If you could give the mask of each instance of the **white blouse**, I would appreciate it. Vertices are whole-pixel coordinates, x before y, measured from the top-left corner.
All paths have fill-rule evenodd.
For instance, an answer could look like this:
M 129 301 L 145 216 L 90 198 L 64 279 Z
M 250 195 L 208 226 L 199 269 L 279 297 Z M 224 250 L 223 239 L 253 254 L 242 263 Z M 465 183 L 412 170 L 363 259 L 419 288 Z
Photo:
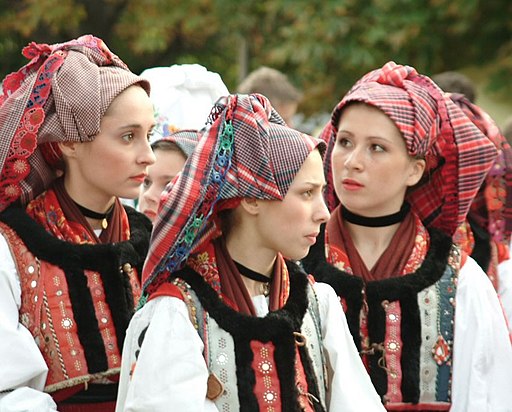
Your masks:
M 202 353 L 202 342 L 190 321 L 186 305 L 181 300 L 170 297 L 160 297 L 150 302 L 135 314 L 129 326 L 123 352 L 123 361 L 117 411 L 165 411 L 169 410 L 204 411 L 216 411 L 215 405 L 206 398 L 206 380 L 208 373 Z M 469 258 L 459 274 L 456 302 L 452 394 L 452 412 L 497 412 L 512 411 L 512 347 L 500 303 L 490 281 L 473 259 Z M 0 234 L 0 412 L 53 412 L 57 409 L 50 395 L 43 393 L 47 370 L 44 360 L 29 331 L 19 323 L 19 309 L 21 305 L 21 291 L 17 271 L 5 239 Z M 314 288 L 319 297 L 323 329 L 323 341 L 330 365 L 335 372 L 331 377 L 329 411 L 361 411 L 384 410 L 363 366 L 351 337 L 344 314 L 332 288 L 328 285 L 317 283 Z M 134 360 L 134 351 L 138 346 L 136 340 L 140 332 L 151 321 L 151 325 L 146 334 L 144 346 L 141 351 L 133 377 L 129 380 L 129 370 Z M 255 297 L 255 305 L 261 317 L 269 310 L 266 298 Z
M 116 412 L 171 411 L 217 411 L 215 404 L 206 398 L 208 371 L 202 352 L 203 344 L 197 332 L 190 321 L 188 310 L 184 302 L 178 298 L 163 296 L 150 301 L 132 318 L 124 345 L 119 394 Z M 323 342 L 332 374 L 330 378 L 328 398 L 328 411 L 385 411 L 362 363 L 352 338 L 341 306 L 333 289 L 327 284 L 316 283 L 314 287 L 318 297 L 321 318 Z M 261 295 L 253 298 L 254 303 L 258 316 L 265 316 L 268 312 L 268 299 Z M 135 351 L 139 349 L 138 338 L 141 332 L 149 323 L 132 377 L 128 376 L 135 359 Z

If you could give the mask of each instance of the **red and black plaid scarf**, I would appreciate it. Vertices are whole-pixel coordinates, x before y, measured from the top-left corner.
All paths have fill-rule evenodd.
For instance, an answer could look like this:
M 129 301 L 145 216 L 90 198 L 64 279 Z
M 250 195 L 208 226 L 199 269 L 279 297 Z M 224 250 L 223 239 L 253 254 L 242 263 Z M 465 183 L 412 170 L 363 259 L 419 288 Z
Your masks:
M 423 179 L 408 194 L 406 199 L 425 225 L 438 228 L 452 236 L 457 227 L 464 222 L 471 203 L 496 156 L 496 149 L 494 145 L 434 82 L 411 67 L 389 62 L 380 69 L 372 71 L 359 80 L 335 108 L 330 120 L 321 133 L 321 138 L 328 144 L 325 159 L 326 176 L 328 184 L 326 196 L 329 208 L 333 211 L 339 202 L 334 190 L 332 179 L 331 156 L 337 133 L 338 123 L 344 107 L 351 102 L 363 102 L 378 108 L 391 118 L 403 135 L 409 155 L 426 159 L 426 170 Z
M 154 224 L 150 249 L 143 272 L 143 284 L 148 293 L 158 287 L 168 273 L 177 271 L 184 265 L 189 255 L 210 239 L 219 229 L 214 222 L 220 201 L 223 208 L 234 207 L 236 203 L 224 201 L 243 197 L 271 200 L 282 200 L 294 178 L 311 151 L 318 147 L 324 148 L 323 142 L 287 127 L 264 95 L 232 95 L 220 100 L 212 110 L 209 120 L 209 125 L 203 132 L 196 148 L 185 164 L 184 168 L 174 183 L 162 194 L 158 216 Z

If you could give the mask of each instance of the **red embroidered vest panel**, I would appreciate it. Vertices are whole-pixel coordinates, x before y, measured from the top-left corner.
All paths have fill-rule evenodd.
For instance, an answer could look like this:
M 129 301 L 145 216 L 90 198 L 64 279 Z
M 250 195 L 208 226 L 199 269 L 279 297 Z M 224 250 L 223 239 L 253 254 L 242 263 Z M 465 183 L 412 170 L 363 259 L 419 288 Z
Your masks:
M 24 243 L 9 226 L 0 223 L 0 231 L 8 241 L 20 277 L 21 293 L 20 321 L 32 334 L 49 368 L 45 391 L 51 392 L 102 379 L 118 374 L 121 362 L 121 353 L 122 349 L 118 343 L 111 311 L 106 301 L 104 286 L 99 273 L 87 270 L 83 271 L 90 294 L 98 329 L 102 339 L 107 361 L 105 370 L 91 372 L 86 357 L 85 342 L 80 342 L 75 315 L 73 311 L 66 275 L 62 269 L 57 266 L 38 259 L 29 251 Z M 140 288 L 136 270 L 125 271 L 135 294 Z

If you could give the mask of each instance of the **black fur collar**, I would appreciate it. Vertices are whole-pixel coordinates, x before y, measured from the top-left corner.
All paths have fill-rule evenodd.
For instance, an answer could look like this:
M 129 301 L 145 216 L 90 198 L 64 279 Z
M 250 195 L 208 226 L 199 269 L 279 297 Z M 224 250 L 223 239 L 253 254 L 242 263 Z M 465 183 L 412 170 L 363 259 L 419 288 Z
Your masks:
M 262 318 L 250 316 L 237 312 L 222 302 L 217 293 L 204 280 L 198 273 L 187 267 L 173 274 L 172 278 L 180 278 L 186 281 L 196 293 L 203 307 L 216 322 L 233 337 L 237 351 L 236 358 L 236 365 L 237 381 L 241 411 L 249 411 L 258 410 L 257 401 L 253 392 L 255 381 L 254 372 L 251 367 L 253 355 L 250 345 L 250 341 L 272 342 L 275 346 L 275 356 L 277 372 L 280 380 L 282 403 L 282 409 L 288 411 L 302 411 L 297 401 L 298 393 L 295 383 L 295 342 L 293 332 L 299 332 L 308 306 L 308 296 L 307 292 L 308 280 L 306 275 L 299 266 L 291 262 L 287 262 L 290 278 L 290 293 L 289 298 L 285 305 L 279 310 L 271 312 Z M 319 399 L 318 385 L 314 376 L 313 367 L 304 347 L 299 347 L 300 353 L 308 380 L 310 391 L 315 397 Z M 315 411 L 323 411 L 322 406 L 316 403 Z
M 98 271 L 102 279 L 108 305 L 110 309 L 115 327 L 118 346 L 121 350 L 124 342 L 125 332 L 134 310 L 133 296 L 128 277 L 120 269 L 124 263 L 130 263 L 140 275 L 148 249 L 151 230 L 151 223 L 147 217 L 129 207 L 125 207 L 129 220 L 131 235 L 131 240 L 112 244 L 76 244 L 60 240 L 51 235 L 40 225 L 29 217 L 23 208 L 11 207 L 0 214 L 0 219 L 14 230 L 34 256 L 59 267 L 65 272 L 74 316 L 77 324 L 79 338 L 84 348 L 89 370 L 92 373 L 108 370 L 107 357 L 99 330 L 90 292 L 84 270 Z

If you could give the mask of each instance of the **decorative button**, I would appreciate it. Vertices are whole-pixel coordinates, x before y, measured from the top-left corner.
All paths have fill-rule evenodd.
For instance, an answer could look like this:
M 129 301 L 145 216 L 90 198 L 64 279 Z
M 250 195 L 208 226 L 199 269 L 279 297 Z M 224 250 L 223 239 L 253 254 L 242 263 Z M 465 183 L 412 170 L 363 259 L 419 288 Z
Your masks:
M 37 281 L 35 280 L 33 280 L 30 285 L 31 285 L 32 288 L 35 288 L 37 285 Z
M 61 322 L 62 327 L 65 329 L 70 329 L 72 326 L 72 320 L 68 318 L 64 318 Z
M 122 270 L 127 274 L 131 274 L 133 272 L 133 268 L 131 264 L 130 263 L 126 263 L 122 265 Z
M 220 354 L 219 354 L 217 358 L 217 362 L 222 365 L 226 364 L 227 360 L 228 359 L 226 354 L 222 353 Z
M 264 361 L 260 363 L 260 368 L 263 373 L 270 373 L 268 372 L 272 370 L 272 365 L 268 362 Z
M 34 266 L 30 265 L 31 266 L 28 266 L 27 270 L 29 274 L 33 274 L 35 271 L 35 270 Z
M 102 317 L 101 320 L 102 323 L 105 324 L 109 321 L 108 320 L 106 317 Z
M 60 297 L 60 295 L 61 297 L 63 293 L 62 290 L 57 290 L 56 293 L 56 295 Z
M 265 392 L 263 396 L 264 396 L 264 400 L 268 403 L 273 403 L 276 401 L 277 395 L 274 391 L 269 391 Z

